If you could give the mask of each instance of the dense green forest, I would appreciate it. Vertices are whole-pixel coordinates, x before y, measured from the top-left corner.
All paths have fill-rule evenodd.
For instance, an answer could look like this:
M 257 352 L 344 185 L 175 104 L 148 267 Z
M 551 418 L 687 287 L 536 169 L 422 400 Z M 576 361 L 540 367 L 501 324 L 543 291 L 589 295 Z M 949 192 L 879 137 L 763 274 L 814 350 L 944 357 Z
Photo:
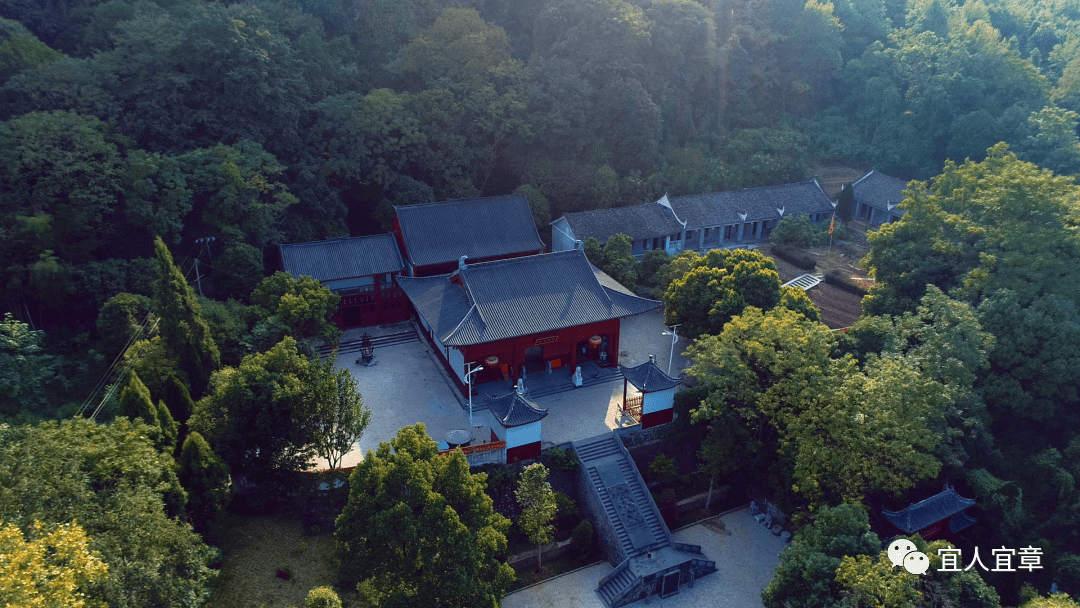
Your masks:
M 1080 263 L 1080 137 L 1080 3 L 1075 0 L 837 0 L 329 0 L 220 3 L 197 0 L 0 0 L 0 356 L 0 420 L 18 424 L 0 427 L 0 521 L 32 532 L 4 528 L 0 540 L 33 554 L 41 537 L 69 547 L 92 600 L 119 606 L 197 606 L 205 597 L 211 551 L 182 519 L 200 533 L 223 502 L 225 468 L 299 467 L 316 450 L 321 404 L 354 390 L 312 358 L 311 338 L 336 339 L 326 320 L 338 298 L 315 282 L 278 274 L 275 244 L 387 231 L 394 206 L 476 195 L 525 193 L 540 229 L 564 212 L 641 203 L 658 197 L 798 181 L 817 163 L 840 162 L 926 183 L 909 191 L 903 220 L 871 234 L 867 267 L 877 279 L 857 324 L 841 337 L 827 330 L 804 294 L 780 289 L 771 262 L 743 253 L 634 262 L 612 245 L 599 254 L 620 280 L 658 286 L 673 315 L 691 315 L 699 334 L 693 371 L 703 386 L 682 396 L 707 438 L 704 465 L 729 484 L 759 483 L 784 507 L 805 517 L 764 598 L 768 606 L 1018 605 L 1057 584 L 1080 595 Z M 860 502 L 878 512 L 934 494 L 946 481 L 979 501 L 980 519 L 968 536 L 982 548 L 1034 546 L 1044 550 L 1043 570 L 908 580 L 897 592 Z M 103 394 L 102 424 L 36 422 L 92 413 Z M 32 459 L 51 459 L 47 477 L 23 469 Z M 102 515 L 111 508 L 136 514 L 119 525 Z
M 203 258 L 218 297 L 244 297 L 275 259 L 271 244 L 386 231 L 395 205 L 516 191 L 527 193 L 540 226 L 564 212 L 649 201 L 664 193 L 685 194 L 800 180 L 811 160 L 845 159 L 906 179 L 935 176 L 946 159 L 978 159 L 997 141 L 1007 141 L 1021 158 L 1067 175 L 1080 170 L 1075 130 L 1080 99 L 1080 6 L 1073 2 L 896 2 L 845 0 L 836 4 L 787 0 L 736 3 L 683 0 L 642 1 L 346 0 L 221 3 L 194 1 L 38 2 L 0 1 L 0 116 L 4 308 L 35 327 L 89 327 L 105 300 L 121 291 L 147 295 L 152 236 L 159 235 L 184 259 L 199 237 L 216 236 Z

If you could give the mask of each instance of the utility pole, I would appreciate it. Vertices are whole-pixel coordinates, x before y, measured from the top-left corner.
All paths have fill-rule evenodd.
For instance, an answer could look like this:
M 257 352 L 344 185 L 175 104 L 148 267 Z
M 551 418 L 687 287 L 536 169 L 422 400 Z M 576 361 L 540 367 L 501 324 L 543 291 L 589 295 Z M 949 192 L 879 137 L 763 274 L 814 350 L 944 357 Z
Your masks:
M 471 429 L 473 420 L 472 392 L 473 376 L 484 369 L 483 365 L 473 369 L 469 369 L 473 362 L 466 363 L 467 371 L 465 378 L 468 388 L 469 421 Z
M 682 324 L 676 324 L 671 327 L 671 332 L 662 332 L 662 335 L 672 335 L 671 351 L 669 355 L 669 359 L 668 366 L 667 375 L 670 376 L 671 369 L 671 365 L 673 358 L 673 354 L 674 346 L 678 341 L 677 331 L 677 327 Z
M 205 237 L 194 240 L 196 244 L 200 244 L 201 246 L 194 262 L 196 273 L 196 278 L 200 297 L 203 295 L 201 284 L 201 275 L 199 269 L 199 263 L 202 251 L 205 247 L 209 259 L 210 255 L 209 243 L 216 241 L 216 237 Z
M 199 269 L 199 259 L 197 256 L 194 263 L 196 274 L 196 279 L 198 287 L 199 295 L 202 296 L 203 294 L 201 283 L 201 277 Z

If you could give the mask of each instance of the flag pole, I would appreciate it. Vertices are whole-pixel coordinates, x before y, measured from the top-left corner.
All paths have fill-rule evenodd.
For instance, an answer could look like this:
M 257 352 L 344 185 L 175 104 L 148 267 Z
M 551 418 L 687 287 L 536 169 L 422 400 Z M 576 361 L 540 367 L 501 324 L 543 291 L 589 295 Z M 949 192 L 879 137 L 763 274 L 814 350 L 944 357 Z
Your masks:
M 838 206 L 838 200 L 833 202 L 832 203 L 833 211 L 828 232 L 830 237 L 829 247 L 828 251 L 831 255 L 831 250 L 833 239 L 834 227 L 836 210 Z M 844 187 L 843 185 L 841 193 Z

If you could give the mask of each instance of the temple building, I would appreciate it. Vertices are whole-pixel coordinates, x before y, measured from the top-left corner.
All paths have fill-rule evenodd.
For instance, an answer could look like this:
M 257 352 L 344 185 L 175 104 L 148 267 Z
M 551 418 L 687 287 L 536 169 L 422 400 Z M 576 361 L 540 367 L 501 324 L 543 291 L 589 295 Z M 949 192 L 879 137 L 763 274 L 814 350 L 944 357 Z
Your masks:
M 363 237 L 344 237 L 304 243 L 279 245 L 282 267 L 295 278 L 306 276 L 312 277 L 341 297 L 338 313 L 330 320 L 342 329 L 358 326 L 367 326 L 406 321 L 412 314 L 407 300 L 393 278 L 403 273 L 406 267 L 392 234 L 383 234 Z
M 545 246 L 537 231 L 528 202 L 523 194 L 501 196 L 471 198 L 408 206 L 396 206 L 393 233 L 404 256 L 409 276 L 425 277 L 453 272 L 463 255 L 469 264 L 543 253 Z
M 751 247 L 768 240 L 770 233 L 784 217 L 807 216 L 814 222 L 826 221 L 833 215 L 834 203 L 813 178 L 803 182 L 673 197 L 665 195 L 654 203 L 566 214 L 552 222 L 552 250 L 559 251 L 574 248 L 576 241 L 595 238 L 602 244 L 614 234 L 625 234 L 631 238 L 633 255 L 640 256 L 651 250 L 663 250 L 672 255 L 684 250 L 692 250 L 703 253 L 712 249 Z
M 903 201 L 902 191 L 907 188 L 907 182 L 880 173 L 872 170 L 857 180 L 852 185 L 854 204 L 854 219 L 864 222 L 871 228 L 875 228 L 884 223 L 891 223 L 899 220 L 903 215 L 903 210 L 896 207 Z
M 637 297 L 589 264 L 582 249 L 573 250 L 467 265 L 463 258 L 453 274 L 428 277 L 398 277 L 398 281 L 413 306 L 421 329 L 464 394 L 466 370 L 481 366 L 485 368 L 475 376 L 475 383 L 503 380 L 516 380 L 529 373 L 594 361 L 601 366 L 618 366 L 620 319 L 659 308 L 660 302 Z

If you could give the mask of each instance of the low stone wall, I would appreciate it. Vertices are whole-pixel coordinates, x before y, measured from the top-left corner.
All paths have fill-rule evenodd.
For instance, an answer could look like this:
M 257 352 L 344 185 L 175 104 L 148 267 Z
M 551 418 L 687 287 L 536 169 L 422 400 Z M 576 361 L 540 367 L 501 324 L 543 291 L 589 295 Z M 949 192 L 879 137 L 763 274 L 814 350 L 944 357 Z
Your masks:
M 640 425 L 636 425 L 629 427 L 615 429 L 625 447 L 629 448 L 659 440 L 662 433 L 669 423 L 668 423 L 642 430 Z
M 579 548 L 574 545 L 572 538 L 564 541 L 544 544 L 542 553 L 541 560 L 554 559 L 565 556 L 574 552 Z M 520 566 L 527 567 L 531 563 L 536 563 L 538 548 L 534 548 L 527 551 L 509 556 L 505 562 L 516 569 Z

